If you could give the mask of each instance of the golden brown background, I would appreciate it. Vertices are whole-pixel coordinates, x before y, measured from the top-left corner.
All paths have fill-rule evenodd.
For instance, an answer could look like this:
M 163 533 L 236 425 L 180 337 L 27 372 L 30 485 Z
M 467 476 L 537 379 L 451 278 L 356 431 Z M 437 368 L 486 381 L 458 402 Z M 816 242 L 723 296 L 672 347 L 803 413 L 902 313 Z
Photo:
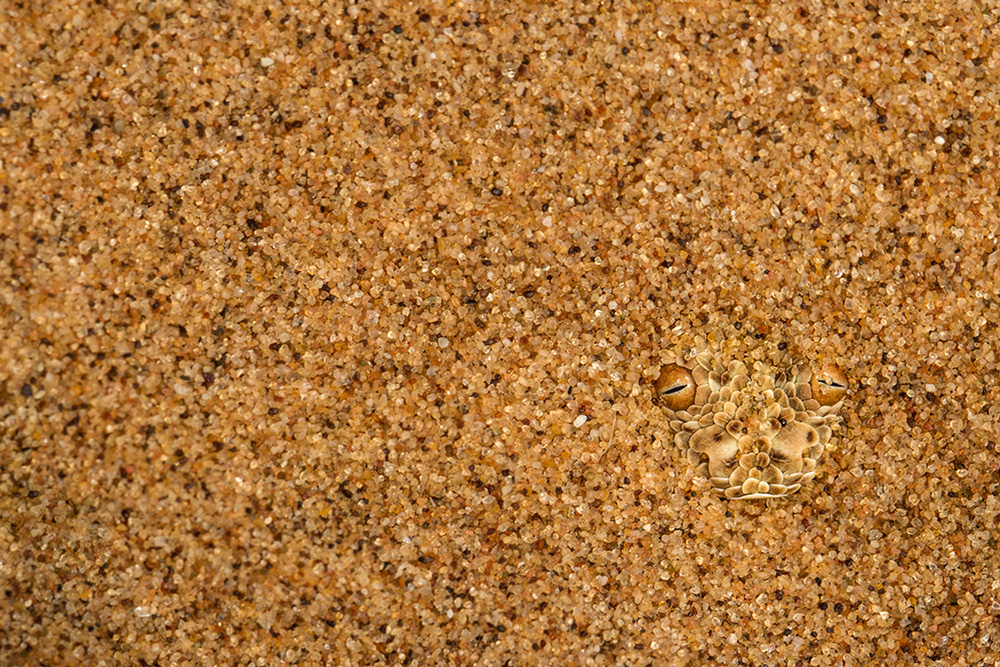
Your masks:
M 1000 10 L 979 2 L 511 3 L 7 2 L 0 5 L 0 658 L 3 664 L 825 665 L 1000 665 L 997 383 Z M 840 363 L 854 386 L 824 475 L 790 500 L 728 504 L 713 497 L 668 442 L 648 385 L 670 350 L 706 347 L 749 362 L 788 353 L 806 363 Z

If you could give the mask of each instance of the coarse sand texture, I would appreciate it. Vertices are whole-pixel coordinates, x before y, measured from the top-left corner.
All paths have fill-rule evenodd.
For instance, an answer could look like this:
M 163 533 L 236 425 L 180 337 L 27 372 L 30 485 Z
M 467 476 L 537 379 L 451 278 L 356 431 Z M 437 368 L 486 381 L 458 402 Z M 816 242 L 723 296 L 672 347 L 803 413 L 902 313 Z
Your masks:
M 793 0 L 778 2 L 492 1 L 0 1 L 0 666 L 389 665 L 743 667 L 1000 666 L 1000 167 L 1000 8 L 993 2 Z

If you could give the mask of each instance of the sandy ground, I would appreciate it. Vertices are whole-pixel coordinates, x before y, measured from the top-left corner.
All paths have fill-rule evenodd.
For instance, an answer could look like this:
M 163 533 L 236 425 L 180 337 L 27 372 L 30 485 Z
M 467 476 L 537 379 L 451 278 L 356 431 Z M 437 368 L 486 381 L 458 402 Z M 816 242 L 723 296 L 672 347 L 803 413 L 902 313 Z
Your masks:
M 1000 665 L 1000 525 L 997 370 L 1000 12 L 975 2 L 579 3 L 539 6 L 528 3 L 122 3 L 0 3 L 0 662 L 12 665 L 573 665 Z M 787 353 L 805 364 L 838 363 L 852 387 L 821 476 L 790 499 L 728 503 L 717 498 L 670 442 L 650 385 L 670 351 L 706 349 L 749 363 Z

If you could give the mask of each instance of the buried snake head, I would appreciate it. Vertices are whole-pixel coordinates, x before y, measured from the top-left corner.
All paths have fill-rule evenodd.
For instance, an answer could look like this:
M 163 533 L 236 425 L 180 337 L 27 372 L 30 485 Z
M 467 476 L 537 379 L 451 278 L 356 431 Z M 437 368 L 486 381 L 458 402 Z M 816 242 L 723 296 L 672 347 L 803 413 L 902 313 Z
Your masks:
M 831 439 L 832 429 L 848 387 L 846 378 L 837 366 L 828 365 L 815 372 L 793 366 L 774 368 L 757 362 L 752 369 L 738 361 L 724 366 L 713 356 L 702 353 L 687 361 L 680 360 L 664 367 L 657 385 L 659 402 L 669 416 L 675 442 L 700 473 L 708 477 L 715 492 L 728 499 L 749 499 L 782 497 L 798 490 L 816 476 L 819 463 Z

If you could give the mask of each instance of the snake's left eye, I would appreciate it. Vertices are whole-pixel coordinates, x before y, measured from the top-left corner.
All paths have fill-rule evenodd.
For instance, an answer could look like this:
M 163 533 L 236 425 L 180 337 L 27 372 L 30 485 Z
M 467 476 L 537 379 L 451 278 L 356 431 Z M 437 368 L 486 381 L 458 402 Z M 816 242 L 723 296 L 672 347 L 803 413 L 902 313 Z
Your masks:
M 813 398 L 822 405 L 829 406 L 837 403 L 846 395 L 848 388 L 847 378 L 839 368 L 831 363 L 824 366 L 814 373 L 811 379 L 810 384 Z

